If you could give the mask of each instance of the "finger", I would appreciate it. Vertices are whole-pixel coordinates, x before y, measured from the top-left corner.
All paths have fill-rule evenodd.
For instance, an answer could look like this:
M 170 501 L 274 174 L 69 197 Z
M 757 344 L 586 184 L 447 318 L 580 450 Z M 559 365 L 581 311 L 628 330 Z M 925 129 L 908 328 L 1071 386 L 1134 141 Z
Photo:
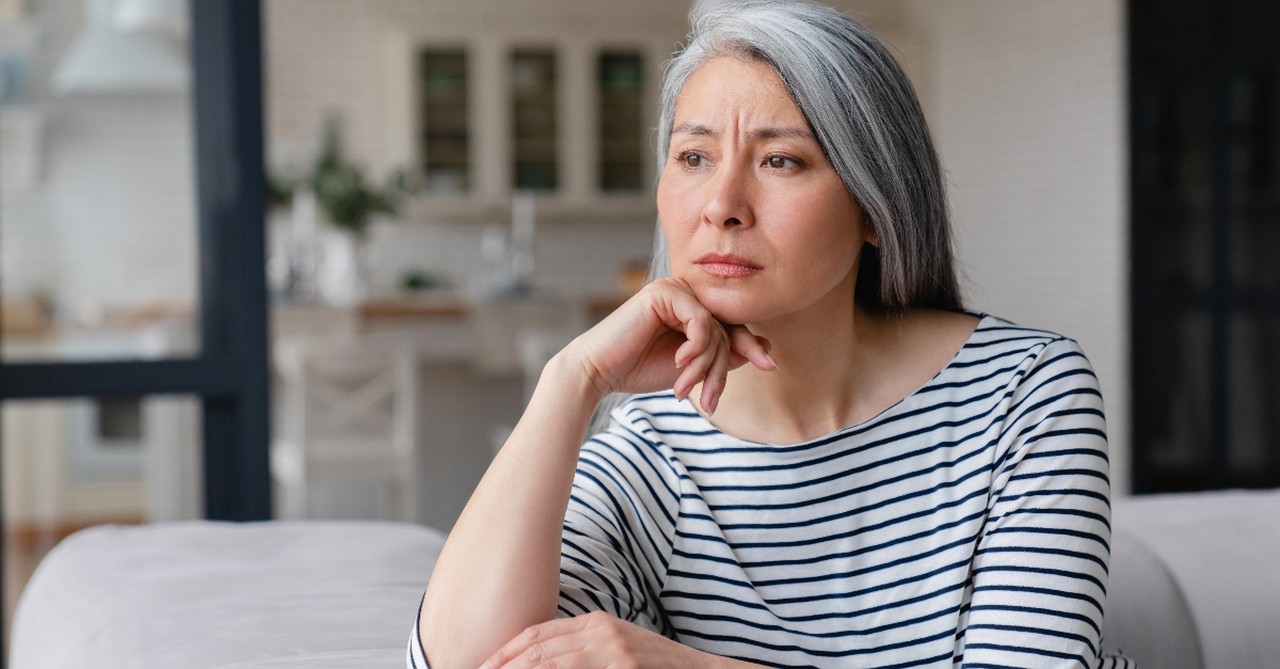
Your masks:
M 673 357 L 676 368 L 683 368 L 693 359 L 715 343 L 716 337 L 724 328 L 697 299 L 688 284 L 675 279 L 665 279 L 651 284 L 655 289 L 650 304 L 664 325 L 685 335 L 686 340 L 676 351 Z
M 555 666 L 561 669 L 577 666 L 589 666 L 583 662 L 574 662 L 587 657 L 592 639 L 586 630 L 569 632 L 533 643 L 505 664 L 492 669 L 531 669 L 536 667 Z M 596 662 L 595 666 L 603 666 Z
M 590 621 L 585 617 L 560 618 L 528 627 L 488 658 L 481 669 L 496 669 L 504 666 L 523 655 L 532 646 L 550 639 L 566 637 L 584 629 Z
M 652 283 L 645 295 L 647 303 L 653 312 L 667 328 L 684 332 L 687 324 L 709 313 L 686 285 L 674 280 L 668 279 Z
M 707 327 L 707 343 L 694 358 L 690 359 L 681 375 L 677 380 L 677 394 L 683 397 L 687 397 L 694 387 L 704 380 L 715 361 L 718 353 L 728 349 L 728 335 L 724 334 L 723 326 L 717 321 L 709 317 L 698 325 Z
M 705 338 L 700 338 L 696 340 L 692 339 L 688 339 L 679 346 L 673 356 L 673 361 L 677 369 L 682 369 L 686 367 L 693 358 L 702 353 L 706 345 Z
M 722 328 L 711 316 L 707 314 L 695 318 L 688 323 L 686 335 L 689 339 L 678 348 L 674 358 L 677 367 L 683 370 L 673 387 L 681 399 L 699 382 L 709 367 L 709 355 L 713 355 L 716 348 L 725 337 Z
M 724 328 L 705 310 L 699 313 L 692 314 L 688 320 L 681 323 L 681 331 L 687 339 L 677 350 L 674 357 L 674 361 L 677 366 L 683 368 L 695 357 L 703 353 L 709 346 L 713 346 Z
M 687 398 L 695 386 L 702 382 L 714 361 L 714 348 L 700 354 L 691 360 L 683 369 L 673 386 L 676 397 L 681 400 Z
M 734 351 L 760 369 L 766 371 L 772 371 L 777 369 L 777 363 L 769 354 L 770 343 L 767 339 L 753 334 L 744 326 L 735 325 L 726 327 L 726 332 Z M 735 368 L 741 365 L 734 365 Z
M 723 346 L 718 350 L 713 362 L 703 382 L 703 389 L 700 399 L 704 410 L 709 415 L 713 414 L 718 406 L 719 399 L 724 389 L 730 367 L 730 351 L 729 342 L 726 340 Z
M 558 669 L 595 669 L 608 666 L 607 661 L 598 660 L 594 661 L 590 654 L 582 648 L 582 641 L 577 641 L 573 650 L 559 654 L 546 656 L 537 662 L 528 661 L 523 655 L 501 669 L 532 669 L 536 667 L 554 666 Z

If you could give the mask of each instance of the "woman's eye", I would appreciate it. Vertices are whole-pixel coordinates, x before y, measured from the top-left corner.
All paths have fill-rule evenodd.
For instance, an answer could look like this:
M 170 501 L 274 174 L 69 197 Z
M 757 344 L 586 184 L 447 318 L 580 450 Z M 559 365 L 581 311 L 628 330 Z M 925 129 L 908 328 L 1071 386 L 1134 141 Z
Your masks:
M 772 155 L 767 158 L 766 161 L 767 166 L 773 169 L 787 169 L 797 166 L 794 160 L 784 156 L 778 155 Z
M 686 167 L 696 168 L 697 167 L 701 167 L 703 163 L 703 158 L 701 155 L 693 153 L 684 153 L 679 158 L 680 161 L 684 163 Z

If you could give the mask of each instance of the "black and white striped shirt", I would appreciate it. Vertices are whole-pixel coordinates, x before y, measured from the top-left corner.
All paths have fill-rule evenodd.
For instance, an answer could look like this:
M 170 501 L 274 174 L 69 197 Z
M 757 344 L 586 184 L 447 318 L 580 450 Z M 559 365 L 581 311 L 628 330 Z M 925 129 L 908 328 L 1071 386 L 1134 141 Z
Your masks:
M 582 448 L 564 526 L 559 611 L 562 616 L 602 610 L 708 652 L 772 666 L 977 667 L 1131 666 L 1124 658 L 1100 658 L 1100 634 L 1110 543 L 1108 460 L 1102 399 L 1091 367 L 1074 340 L 986 316 L 950 364 L 919 390 L 869 420 L 816 440 L 786 445 L 752 443 L 725 434 L 669 391 L 638 396 L 614 412 L 611 425 Z M 424 665 L 415 629 L 409 660 Z

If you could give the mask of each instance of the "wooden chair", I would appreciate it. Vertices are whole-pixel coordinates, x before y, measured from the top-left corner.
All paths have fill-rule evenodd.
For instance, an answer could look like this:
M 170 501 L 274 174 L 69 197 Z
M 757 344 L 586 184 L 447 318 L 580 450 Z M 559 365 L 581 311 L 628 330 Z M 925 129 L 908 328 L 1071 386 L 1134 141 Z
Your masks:
M 383 340 L 368 335 L 332 340 L 287 337 L 277 341 L 276 366 L 282 382 L 278 436 L 272 446 L 272 472 L 277 485 L 277 516 L 286 518 L 339 517 L 380 517 L 411 521 L 417 517 L 416 498 L 419 378 L 417 349 L 412 342 Z M 354 485 L 376 486 L 380 494 L 377 512 L 328 511 L 316 514 L 316 506 L 323 506 L 323 495 Z

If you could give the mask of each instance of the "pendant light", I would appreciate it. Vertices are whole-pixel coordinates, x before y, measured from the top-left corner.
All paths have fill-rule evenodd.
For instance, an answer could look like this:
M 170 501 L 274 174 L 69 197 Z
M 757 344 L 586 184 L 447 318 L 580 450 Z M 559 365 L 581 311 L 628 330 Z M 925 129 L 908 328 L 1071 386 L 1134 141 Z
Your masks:
M 152 32 L 126 32 L 119 29 L 118 20 L 119 0 L 86 0 L 86 25 L 53 77 L 52 86 L 56 94 L 152 94 L 179 93 L 185 91 L 190 76 L 189 67 L 183 54 L 173 42 Z
M 121 31 L 132 34 L 149 34 L 161 37 L 177 42 L 185 41 L 188 34 L 187 0 L 118 0 L 114 15 L 115 26 Z

